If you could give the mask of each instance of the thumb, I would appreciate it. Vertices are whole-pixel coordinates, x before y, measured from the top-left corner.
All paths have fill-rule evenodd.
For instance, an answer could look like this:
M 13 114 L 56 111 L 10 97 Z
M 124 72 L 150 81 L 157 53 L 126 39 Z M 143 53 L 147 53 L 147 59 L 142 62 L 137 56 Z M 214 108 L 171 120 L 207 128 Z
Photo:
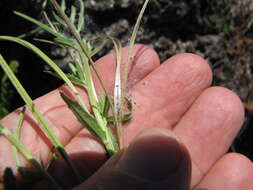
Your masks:
M 161 190 L 188 190 L 190 185 L 191 165 L 190 157 L 186 149 L 172 133 L 164 129 L 156 129 L 158 128 L 148 130 L 140 134 L 129 146 L 126 150 L 122 151 L 114 156 L 90 178 L 82 184 L 74 189 L 77 190 L 131 190 L 154 190 L 152 189 Z

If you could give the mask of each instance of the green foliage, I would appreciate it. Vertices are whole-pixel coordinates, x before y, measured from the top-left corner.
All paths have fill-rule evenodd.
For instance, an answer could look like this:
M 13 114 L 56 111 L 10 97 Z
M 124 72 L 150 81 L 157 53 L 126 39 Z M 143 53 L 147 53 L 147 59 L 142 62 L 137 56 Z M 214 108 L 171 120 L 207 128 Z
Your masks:
M 0 80 L 0 119 L 2 118 L 6 115 L 11 111 L 10 108 L 10 103 L 12 96 L 13 98 L 14 93 L 13 89 L 12 89 L 9 81 L 7 76 L 5 72 Z M 15 73 L 17 73 L 18 72 L 19 62 L 15 60 L 14 60 L 9 63 L 9 65 L 11 70 Z

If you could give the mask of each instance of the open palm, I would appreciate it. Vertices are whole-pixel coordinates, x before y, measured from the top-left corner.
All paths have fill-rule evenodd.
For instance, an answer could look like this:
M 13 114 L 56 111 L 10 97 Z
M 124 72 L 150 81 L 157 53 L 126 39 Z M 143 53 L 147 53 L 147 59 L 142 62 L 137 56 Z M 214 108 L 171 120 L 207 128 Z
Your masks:
M 242 155 L 234 153 L 225 154 L 242 125 L 244 117 L 243 107 L 239 98 L 229 90 L 221 87 L 211 87 L 212 73 L 208 64 L 201 57 L 191 54 L 179 54 L 169 59 L 160 65 L 157 54 L 148 47 L 141 45 L 136 45 L 128 83 L 129 95 L 133 105 L 133 120 L 124 127 L 124 145 L 130 147 L 115 156 L 107 162 L 103 145 L 84 128 L 78 122 L 59 95 L 59 90 L 70 96 L 73 96 L 65 85 L 35 100 L 35 103 L 54 131 L 56 135 L 65 146 L 67 151 L 75 162 L 83 175 L 87 178 L 96 173 L 81 185 L 79 189 L 91 189 L 95 190 L 102 189 L 108 190 L 121 189 L 172 189 L 179 190 L 186 189 L 190 180 L 190 189 L 199 190 L 253 190 L 253 165 L 251 161 Z M 40 130 L 38 124 L 27 109 L 25 116 L 25 121 L 22 127 L 21 140 L 34 156 L 42 161 L 45 165 L 49 164 L 51 155 L 50 151 L 52 147 L 50 143 Z M 111 91 L 113 91 L 115 67 L 115 54 L 110 54 L 96 61 L 97 67 L 105 82 L 105 86 Z M 63 161 L 59 160 L 50 164 L 50 170 L 57 180 L 67 188 L 72 186 L 76 181 Z M 4 137 L 0 135 L 0 169 L 1 175 L 6 167 L 12 167 L 15 172 L 15 166 L 12 155 L 11 145 Z M 12 129 L 17 125 L 18 109 L 0 121 L 4 125 Z M 175 176 L 166 177 L 166 166 L 171 168 L 171 163 L 178 163 L 179 169 L 175 167 Z M 88 101 L 84 91 L 79 89 L 82 96 L 88 105 Z M 97 91 L 102 92 L 99 82 L 95 79 Z M 123 48 L 123 53 L 126 58 L 127 48 Z M 130 159 L 132 154 L 141 159 Z M 132 177 L 131 172 L 137 172 Z M 23 165 L 27 164 L 23 158 Z M 133 169 L 141 166 L 144 168 Z M 98 168 L 104 166 L 97 172 Z

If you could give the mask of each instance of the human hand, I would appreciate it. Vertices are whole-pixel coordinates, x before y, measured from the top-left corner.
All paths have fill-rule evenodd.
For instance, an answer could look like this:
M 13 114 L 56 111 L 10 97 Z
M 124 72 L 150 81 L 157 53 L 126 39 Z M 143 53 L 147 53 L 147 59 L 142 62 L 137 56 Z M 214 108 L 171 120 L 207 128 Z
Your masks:
M 240 128 L 243 121 L 243 108 L 239 98 L 230 91 L 220 87 L 209 87 L 211 82 L 212 74 L 208 64 L 201 58 L 192 54 L 182 54 L 172 57 L 160 66 L 157 55 L 150 49 L 144 46 L 136 45 L 134 63 L 131 69 L 129 85 L 131 99 L 133 103 L 133 120 L 124 127 L 124 146 L 130 145 L 127 149 L 119 153 L 106 162 L 103 146 L 78 123 L 59 95 L 59 89 L 48 94 L 35 100 L 35 104 L 39 107 L 44 116 L 51 125 L 60 141 L 65 145 L 66 149 L 85 177 L 95 174 L 75 189 L 102 189 L 109 190 L 120 189 L 173 189 L 177 190 L 186 189 L 190 182 L 190 189 L 201 190 L 215 190 L 224 189 L 235 190 L 239 189 L 248 190 L 253 189 L 253 163 L 243 156 L 235 153 L 225 154 Z M 50 146 L 44 137 L 39 133 L 38 125 L 27 111 L 21 134 L 21 140 L 37 159 L 41 159 L 46 166 L 50 160 Z M 112 91 L 114 74 L 115 57 L 111 54 L 97 61 L 97 68 L 103 76 L 107 88 Z M 50 170 L 60 183 L 68 187 L 72 186 L 74 180 L 63 162 L 59 160 L 50 166 Z M 0 137 L 0 170 L 2 174 L 6 166 L 15 168 L 12 156 L 11 145 L 4 137 Z M 4 118 L 1 123 L 11 129 L 17 124 L 17 111 Z M 60 90 L 70 95 L 70 91 L 64 85 Z M 80 89 L 83 98 L 88 102 L 85 93 Z M 101 164 L 105 164 L 98 172 L 97 170 Z M 98 92 L 101 88 L 96 80 Z M 192 165 L 191 180 L 189 173 Z M 125 56 L 128 49 L 123 49 Z M 144 128 L 145 132 L 138 135 Z M 21 161 L 26 164 L 25 160 Z

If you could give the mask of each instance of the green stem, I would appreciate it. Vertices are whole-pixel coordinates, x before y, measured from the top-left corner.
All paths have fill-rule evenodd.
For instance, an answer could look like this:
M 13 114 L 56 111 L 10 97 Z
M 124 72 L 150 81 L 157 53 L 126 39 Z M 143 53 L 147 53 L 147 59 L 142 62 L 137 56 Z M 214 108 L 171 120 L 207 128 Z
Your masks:
M 18 151 L 22 153 L 27 160 L 37 169 L 41 172 L 41 174 L 45 177 L 55 190 L 60 190 L 62 189 L 56 182 L 48 172 L 37 162 L 25 147 L 26 146 L 22 145 L 16 137 L 16 136 L 11 133 L 7 128 L 0 124 L 0 134 L 2 134 L 11 142 L 13 146 L 15 146 Z
M 91 64 L 91 66 L 95 72 L 96 76 L 97 76 L 102 87 L 107 96 L 109 97 L 109 95 L 106 89 L 100 76 L 100 75 L 95 67 L 94 61 L 91 58 L 87 53 L 86 50 L 85 46 L 81 37 L 74 25 L 71 22 L 59 5 L 56 0 L 51 0 L 52 3 L 58 13 L 63 19 L 66 23 L 70 31 L 73 35 L 76 40 L 76 41 L 80 47 L 82 51 L 85 55 L 88 60 Z
M 65 161 L 70 168 L 71 168 L 74 173 L 75 177 L 76 176 L 79 183 L 83 182 L 83 179 L 76 167 L 71 159 L 69 159 L 69 157 L 67 153 L 64 148 L 60 147 L 57 147 L 57 150 L 60 154 L 65 160 Z
M 16 77 L 0 53 L 0 64 L 2 68 L 7 75 L 14 86 L 20 95 L 27 105 L 27 106 L 30 110 L 46 134 L 49 138 L 56 149 L 64 149 L 62 145 L 55 135 L 54 134 L 53 130 L 51 129 L 45 120 L 44 120 L 42 115 L 34 104 L 32 100 L 26 91 Z M 66 155 L 59 152 L 60 154 L 67 163 L 72 163 L 72 164 L 69 165 L 70 167 L 74 172 L 74 173 L 78 173 L 76 168 L 72 166 L 74 166 L 74 165 L 69 157 Z M 82 182 L 82 178 L 79 173 L 77 176 L 78 181 L 81 182 Z
M 97 71 L 94 66 L 94 63 L 90 56 L 87 54 L 85 46 L 80 36 L 75 27 L 71 22 L 59 5 L 56 1 L 57 0 L 51 0 L 52 3 L 58 13 L 63 19 L 66 23 L 70 31 L 73 35 L 79 45 L 81 49 L 80 57 L 82 62 L 84 66 L 84 76 L 86 80 L 87 84 L 87 91 L 90 102 L 96 119 L 99 125 L 106 135 L 106 139 L 101 139 L 103 142 L 106 148 L 110 154 L 118 151 L 118 149 L 113 142 L 112 136 L 111 132 L 109 128 L 107 128 L 107 124 L 106 120 L 99 112 L 97 108 L 97 96 L 92 78 L 92 75 L 90 70 L 89 63 L 90 62 L 101 83 L 102 86 L 104 86 L 102 81 Z M 84 53 L 85 57 L 83 55 Z
M 21 138 L 20 137 L 20 131 L 23 124 L 24 118 L 25 107 L 24 107 L 21 112 L 20 112 L 17 126 L 15 130 L 15 133 L 14 133 L 17 139 Z M 18 155 L 18 151 L 14 145 L 13 148 L 13 154 L 16 166 L 19 167 L 21 166 L 21 163 Z
M 48 136 L 51 140 L 53 144 L 57 147 L 62 146 L 60 142 L 58 140 L 54 135 L 52 129 L 48 127 L 48 125 L 43 118 L 41 114 L 26 91 L 16 77 L 9 67 L 8 65 L 3 58 L 1 54 L 0 55 L 0 64 L 2 68 L 7 75 L 14 86 L 31 111 L 32 113 L 45 131 Z
M 118 152 L 118 147 L 115 147 L 115 143 L 113 143 L 112 135 L 110 130 L 111 129 L 107 127 L 107 123 L 106 118 L 103 117 L 97 108 L 98 107 L 97 103 L 98 103 L 97 97 L 93 81 L 92 76 L 88 62 L 86 58 L 81 54 L 80 53 L 81 60 L 85 67 L 84 71 L 84 75 L 87 83 L 87 92 L 92 109 L 98 124 L 105 133 L 105 139 L 101 139 L 103 142 L 108 153 L 111 154 Z
M 133 57 L 133 49 L 135 41 L 140 24 L 141 21 L 145 10 L 148 4 L 149 0 L 145 0 L 145 1 L 139 15 L 138 16 L 130 41 L 129 45 L 127 58 L 125 68 L 123 79 L 122 89 L 121 104 L 122 108 L 121 108 L 123 111 L 124 99 L 126 95 L 127 88 L 128 76 L 130 67 Z

